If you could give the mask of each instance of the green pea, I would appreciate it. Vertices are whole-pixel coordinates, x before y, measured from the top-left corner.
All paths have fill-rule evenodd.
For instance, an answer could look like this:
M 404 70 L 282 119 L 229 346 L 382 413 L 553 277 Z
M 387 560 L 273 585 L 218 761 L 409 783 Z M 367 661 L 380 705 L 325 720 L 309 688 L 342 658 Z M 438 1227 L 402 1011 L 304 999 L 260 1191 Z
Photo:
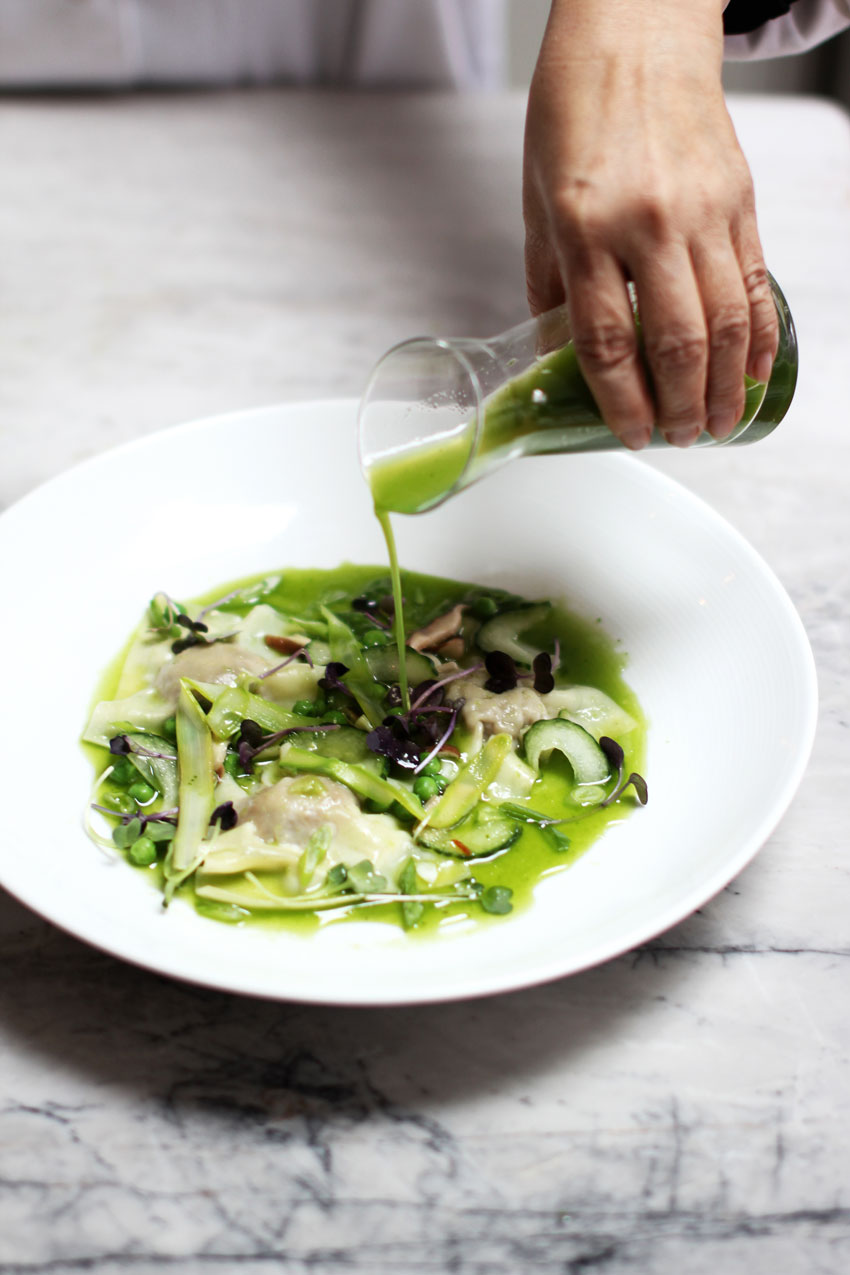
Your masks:
M 147 836 L 141 836 L 128 848 L 128 857 L 135 866 L 149 866 L 157 860 L 157 849 L 153 840 Z
M 425 765 L 420 773 L 425 776 L 437 777 L 442 773 L 442 760 L 438 757 L 434 757 Z
M 437 794 L 437 785 L 436 781 L 432 776 L 421 774 L 415 781 L 413 785 L 413 792 L 424 802 Z
M 364 648 L 372 648 L 385 646 L 391 641 L 391 635 L 384 631 L 379 629 L 370 629 L 364 635 L 362 639 L 362 644 Z
M 173 742 L 176 740 L 176 718 L 173 714 L 163 722 L 161 729 L 163 736 Z
M 296 715 L 304 717 L 311 717 L 315 715 L 314 705 L 312 701 L 302 699 L 295 702 L 292 710 Z
M 109 809 L 119 814 L 130 814 L 134 812 L 136 804 L 128 794 L 121 792 L 105 792 L 102 797 L 102 804 Z
M 141 779 L 129 785 L 127 789 L 128 795 L 134 799 L 137 803 L 142 805 L 148 803 L 155 797 L 156 793 L 155 789 L 145 781 Z
M 491 914 L 504 915 L 512 911 L 512 890 L 506 887 L 492 886 L 485 889 L 480 897 L 481 909 Z
M 121 786 L 125 786 L 131 783 L 139 777 L 139 773 L 135 766 L 125 757 L 120 757 L 114 764 L 110 777 L 111 781 Z
M 481 596 L 474 601 L 471 608 L 473 614 L 476 618 L 483 619 L 490 618 L 496 614 L 499 608 L 497 603 L 493 598 L 486 596 Z
M 337 710 L 331 710 L 324 713 L 322 719 L 324 723 L 335 724 L 342 726 L 347 724 L 348 720 L 344 712 Z

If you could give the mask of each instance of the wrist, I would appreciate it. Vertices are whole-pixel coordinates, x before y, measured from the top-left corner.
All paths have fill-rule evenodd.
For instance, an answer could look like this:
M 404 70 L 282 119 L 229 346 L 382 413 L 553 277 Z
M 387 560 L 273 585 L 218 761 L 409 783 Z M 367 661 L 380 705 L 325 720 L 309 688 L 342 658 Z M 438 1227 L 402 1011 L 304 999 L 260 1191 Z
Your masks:
M 720 75 L 723 51 L 723 16 L 726 0 L 624 0 L 553 0 L 540 56 L 563 61 L 571 65 L 596 62 L 677 68 L 682 75 L 698 75 L 703 70 Z

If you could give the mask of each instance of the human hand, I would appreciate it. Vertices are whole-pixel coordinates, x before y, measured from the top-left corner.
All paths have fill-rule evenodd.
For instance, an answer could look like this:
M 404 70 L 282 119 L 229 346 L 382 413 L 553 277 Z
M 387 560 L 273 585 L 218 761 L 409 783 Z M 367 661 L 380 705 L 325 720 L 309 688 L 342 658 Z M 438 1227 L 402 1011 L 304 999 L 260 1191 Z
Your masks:
M 778 324 L 758 234 L 751 178 L 725 105 L 721 84 L 723 0 L 652 0 L 554 0 L 529 96 L 524 168 L 527 285 L 532 312 L 541 314 L 566 300 L 579 363 L 609 428 L 630 448 L 646 444 L 654 422 L 668 441 L 687 447 L 706 429 L 717 440 L 728 437 L 744 412 L 744 372 L 757 381 L 768 381 L 778 343 Z M 652 379 L 651 391 L 643 371 L 627 286 L 631 279 L 637 290 L 644 348 Z

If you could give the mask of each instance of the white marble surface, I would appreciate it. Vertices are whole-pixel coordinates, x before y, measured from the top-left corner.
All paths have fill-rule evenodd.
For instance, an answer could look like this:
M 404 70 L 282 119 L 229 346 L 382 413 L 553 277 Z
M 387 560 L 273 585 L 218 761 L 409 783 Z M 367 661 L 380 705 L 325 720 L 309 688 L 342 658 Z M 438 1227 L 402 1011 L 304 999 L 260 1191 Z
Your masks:
M 755 172 L 766 254 L 794 309 L 804 356 L 798 395 L 785 425 L 758 448 L 653 459 L 709 500 L 750 538 L 790 590 L 814 643 L 823 698 L 813 763 L 792 807 L 754 864 L 701 912 L 636 953 L 570 980 L 486 1001 L 416 1010 L 338 1011 L 246 1001 L 170 982 L 125 966 L 68 938 L 3 897 L 0 914 L 0 1272 L 263 1271 L 510 1275 L 520 1272 L 839 1274 L 850 1265 L 850 1085 L 848 805 L 848 403 L 850 399 L 850 126 L 835 109 L 813 101 L 741 100 L 735 118 Z M 361 98 L 266 93 L 0 101 L 0 351 L 0 506 L 82 457 L 180 419 L 287 398 L 356 393 L 379 350 L 413 330 L 494 331 L 523 316 L 519 174 L 523 106 L 519 99 Z M 4 598 L 7 623 L 22 600 Z

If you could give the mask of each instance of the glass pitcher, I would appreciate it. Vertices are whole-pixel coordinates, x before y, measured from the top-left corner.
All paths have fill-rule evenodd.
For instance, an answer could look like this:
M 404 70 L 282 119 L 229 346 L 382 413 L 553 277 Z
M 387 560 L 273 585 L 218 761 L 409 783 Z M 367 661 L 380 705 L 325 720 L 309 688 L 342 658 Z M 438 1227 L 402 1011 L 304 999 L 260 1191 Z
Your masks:
M 578 366 L 565 305 L 489 339 L 414 337 L 391 348 L 373 369 L 361 403 L 358 422 L 361 465 L 378 508 L 410 515 L 429 510 L 505 463 L 521 456 L 606 450 L 623 446 L 606 426 Z M 796 337 L 791 315 L 781 290 L 771 277 L 771 286 L 779 321 L 779 348 L 768 384 L 747 380 L 744 416 L 729 436 L 719 442 L 703 431 L 693 447 L 716 447 L 755 442 L 769 434 L 785 416 L 795 389 L 798 364 Z M 670 446 L 655 429 L 649 447 Z

